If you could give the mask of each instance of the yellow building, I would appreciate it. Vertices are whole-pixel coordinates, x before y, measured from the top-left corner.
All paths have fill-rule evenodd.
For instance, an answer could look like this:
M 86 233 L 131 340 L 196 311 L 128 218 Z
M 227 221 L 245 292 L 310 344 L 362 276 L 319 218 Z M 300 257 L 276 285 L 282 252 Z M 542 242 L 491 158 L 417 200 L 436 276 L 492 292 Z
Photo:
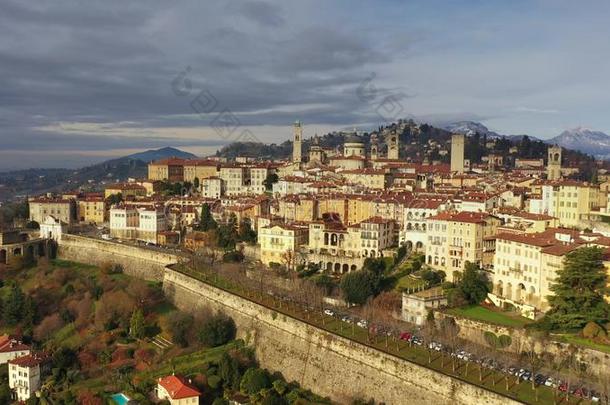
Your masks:
M 484 254 L 486 247 L 484 243 L 485 238 L 495 235 L 497 226 L 501 225 L 501 219 L 488 213 L 470 212 L 443 212 L 434 216 L 428 217 L 426 221 L 426 232 L 427 236 L 426 251 L 426 263 L 435 269 L 444 271 L 449 281 L 454 281 L 454 272 L 459 273 L 463 271 L 467 262 L 474 263 L 482 267 L 486 267 L 492 263 L 486 263 Z
M 317 219 L 317 200 L 313 197 L 305 195 L 289 195 L 278 200 L 278 208 L 276 215 L 288 222 L 309 222 Z
M 391 177 L 389 173 L 384 170 L 368 169 L 361 169 L 359 170 L 346 170 L 340 173 L 347 181 L 353 184 L 357 184 L 372 189 L 383 190 L 388 187 Z
M 163 181 L 167 180 L 173 182 L 180 182 L 184 181 L 184 165 L 188 162 L 184 159 L 174 158 L 170 158 L 154 161 L 148 164 L 148 180 L 159 180 Z
M 194 182 L 195 178 L 197 178 L 201 181 L 203 179 L 212 177 L 217 176 L 218 172 L 218 162 L 208 160 L 204 160 L 192 159 L 194 160 L 189 160 L 184 163 L 184 181 Z
M 106 203 L 104 198 L 100 196 L 101 197 L 87 197 L 78 201 L 78 216 L 80 222 L 85 222 L 89 223 L 100 224 L 106 222 L 108 218 L 108 213 Z
M 343 195 L 326 195 L 318 197 L 318 217 L 322 218 L 325 216 L 329 216 L 333 215 L 338 216 L 338 220 L 342 222 L 346 222 L 348 215 L 348 198 Z
M 558 182 L 554 186 L 554 199 L 553 203 L 554 211 L 553 215 L 558 218 L 562 226 L 571 227 L 579 227 L 582 221 L 588 221 L 592 211 L 599 208 L 599 187 L 583 182 L 568 180 Z
M 277 263 L 285 266 L 290 269 L 294 269 L 301 261 L 298 252 L 300 246 L 306 244 L 308 239 L 308 227 L 301 227 L 289 224 L 276 224 L 259 228 L 258 240 L 260 244 L 260 252 L 261 262 L 268 266 L 272 263 Z
M 112 195 L 121 194 L 123 198 L 130 197 L 144 197 L 147 195 L 147 191 L 146 187 L 140 185 L 135 183 L 117 183 L 115 184 L 107 185 L 104 192 L 104 197 L 107 198 Z

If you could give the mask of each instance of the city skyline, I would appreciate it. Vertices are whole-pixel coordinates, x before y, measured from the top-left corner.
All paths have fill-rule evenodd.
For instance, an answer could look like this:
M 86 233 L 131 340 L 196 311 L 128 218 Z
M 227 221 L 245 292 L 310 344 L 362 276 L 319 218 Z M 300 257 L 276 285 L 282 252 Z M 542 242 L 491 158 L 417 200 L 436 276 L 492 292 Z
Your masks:
M 306 123 L 305 139 L 317 133 L 353 127 L 372 128 L 405 116 L 440 125 L 462 120 L 475 120 L 502 134 L 526 134 L 546 139 L 572 127 L 585 126 L 601 131 L 610 132 L 610 122 L 603 110 L 608 101 L 605 72 L 609 59 L 606 20 L 610 10 L 609 4 L 597 0 L 575 5 L 566 1 L 520 1 L 490 4 L 479 1 L 439 1 L 432 5 L 419 1 L 406 4 L 388 1 L 350 3 L 206 2 L 205 6 L 192 2 L 170 5 L 162 3 L 92 3 L 86 10 L 61 1 L 50 6 L 7 2 L 2 13 L 0 116 L 0 170 L 33 167 L 76 167 L 146 149 L 170 145 L 199 154 L 212 153 L 223 144 L 237 140 L 247 128 L 246 138 L 278 143 L 290 138 L 290 123 L 299 118 Z M 218 131 L 219 115 L 236 124 L 236 131 Z M 213 104 L 197 104 L 203 94 Z M 382 108 L 389 96 L 394 110 Z

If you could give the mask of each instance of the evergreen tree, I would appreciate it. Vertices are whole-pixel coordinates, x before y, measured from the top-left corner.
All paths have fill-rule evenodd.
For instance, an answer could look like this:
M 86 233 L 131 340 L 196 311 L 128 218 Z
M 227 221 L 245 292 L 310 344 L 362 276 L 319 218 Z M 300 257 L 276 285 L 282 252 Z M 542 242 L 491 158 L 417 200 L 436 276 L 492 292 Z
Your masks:
M 245 218 L 240 222 L 239 229 L 239 240 L 249 243 L 255 243 L 257 239 L 257 234 L 252 228 L 251 224 L 251 220 L 249 218 Z
M 4 303 L 4 320 L 8 325 L 13 326 L 20 322 L 23 318 L 25 314 L 26 304 L 26 297 L 22 290 L 17 285 L 13 285 Z
M 489 285 L 487 281 L 477 265 L 473 263 L 467 262 L 462 276 L 459 282 L 458 287 L 462 293 L 464 298 L 471 304 L 478 304 L 484 300 L 490 291 Z
M 130 329 L 129 331 L 131 336 L 137 339 L 143 338 L 145 334 L 145 321 L 143 313 L 141 309 L 138 308 L 133 311 L 130 322 Z
M 209 204 L 204 204 L 202 207 L 200 221 L 199 230 L 204 231 L 208 231 L 217 228 L 217 224 L 212 215 L 210 209 Z
M 583 247 L 567 254 L 564 260 L 563 268 L 557 272 L 558 277 L 550 288 L 553 293 L 548 299 L 551 308 L 547 314 L 547 321 L 553 329 L 568 330 L 573 330 L 582 328 L 589 322 L 603 323 L 608 321 L 609 307 L 604 298 L 608 291 L 606 270 L 603 264 L 603 250 L 597 247 Z

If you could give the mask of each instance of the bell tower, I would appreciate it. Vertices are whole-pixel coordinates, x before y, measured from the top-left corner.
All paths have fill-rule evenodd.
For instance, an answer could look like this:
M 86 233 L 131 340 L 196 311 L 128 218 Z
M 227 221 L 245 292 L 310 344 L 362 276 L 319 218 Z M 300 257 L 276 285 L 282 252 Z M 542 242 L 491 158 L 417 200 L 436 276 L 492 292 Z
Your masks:
M 388 150 L 387 154 L 387 158 L 389 159 L 398 160 L 399 156 L 399 139 L 398 134 L 394 131 L 393 131 L 388 135 L 387 142 Z
M 302 157 L 302 141 L 303 127 L 301 122 L 297 120 L 293 125 L 293 150 L 292 163 L 301 163 Z
M 548 148 L 547 174 L 547 180 L 559 180 L 561 177 L 561 170 L 562 150 L 560 146 L 555 145 Z

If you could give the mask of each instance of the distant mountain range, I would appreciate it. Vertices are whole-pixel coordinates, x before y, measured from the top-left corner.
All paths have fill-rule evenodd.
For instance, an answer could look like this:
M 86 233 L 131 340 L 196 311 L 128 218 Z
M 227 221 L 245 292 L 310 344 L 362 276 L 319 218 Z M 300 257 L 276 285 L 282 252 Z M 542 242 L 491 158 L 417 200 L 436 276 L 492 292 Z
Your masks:
M 150 150 L 111 160 L 74 170 L 70 169 L 34 169 L 20 170 L 0 173 L 0 201 L 9 200 L 16 196 L 23 196 L 50 192 L 72 190 L 82 186 L 93 186 L 97 183 L 103 182 L 108 183 L 124 181 L 130 178 L 145 178 L 147 174 L 147 166 L 150 161 L 171 157 L 188 158 L 196 158 L 193 154 L 170 147 L 167 147 L 155 150 Z
M 152 161 L 171 157 L 175 157 L 179 158 L 188 159 L 196 158 L 197 156 L 191 153 L 187 152 L 171 147 L 165 147 L 159 149 L 153 150 L 149 150 L 142 152 L 137 153 L 123 157 L 129 159 L 136 159 L 148 163 Z
M 580 127 L 564 131 L 559 135 L 546 141 L 546 142 L 560 145 L 561 146 L 570 149 L 578 150 L 585 153 L 593 155 L 598 158 L 606 159 L 610 159 L 610 136 L 604 132 L 591 130 L 583 127 Z
M 534 140 L 538 139 L 546 143 L 559 145 L 565 148 L 575 150 L 592 155 L 601 159 L 610 159 L 610 135 L 600 131 L 596 131 L 580 127 L 564 131 L 557 136 L 549 139 L 543 139 L 528 135 L 529 138 Z M 481 135 L 486 135 L 489 137 L 505 137 L 514 140 L 520 140 L 524 135 L 504 135 L 490 130 L 484 125 L 478 122 L 470 121 L 460 121 L 443 126 L 446 130 L 471 136 L 478 132 Z

